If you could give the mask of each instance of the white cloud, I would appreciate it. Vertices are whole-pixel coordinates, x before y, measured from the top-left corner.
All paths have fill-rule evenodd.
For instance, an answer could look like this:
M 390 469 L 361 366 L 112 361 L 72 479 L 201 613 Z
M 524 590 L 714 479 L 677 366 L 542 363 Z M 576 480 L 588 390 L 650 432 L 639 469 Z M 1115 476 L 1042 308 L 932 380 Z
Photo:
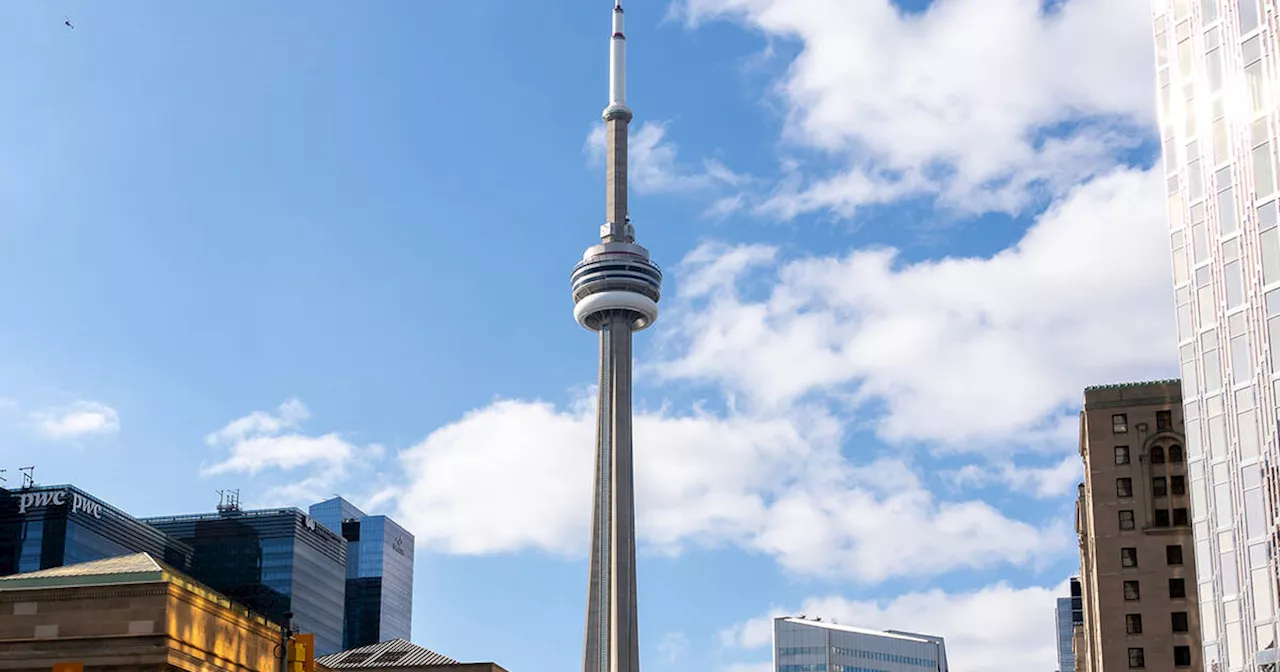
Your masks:
M 669 663 L 674 663 L 686 653 L 689 647 L 689 641 L 687 636 L 682 632 L 669 632 L 664 635 L 657 645 L 658 652 L 664 656 Z
M 636 413 L 637 534 L 646 549 L 674 554 L 687 547 L 729 544 L 771 555 L 788 571 L 874 582 L 897 576 L 935 574 L 961 568 L 1031 563 L 1067 548 L 1073 538 L 1060 522 L 1043 528 L 1007 518 L 984 503 L 938 501 L 904 463 L 887 460 L 855 465 L 840 454 L 841 424 L 823 411 L 791 407 L 786 415 L 677 415 L 664 410 Z M 546 403 L 499 401 L 438 430 L 401 455 L 409 482 L 401 499 L 399 518 L 413 530 L 422 544 L 455 553 L 476 554 L 535 548 L 563 554 L 581 554 L 587 545 L 594 415 L 588 402 L 563 412 Z
M 1075 407 L 1086 384 L 1167 376 L 1175 371 L 1168 244 L 1158 177 L 1153 171 L 1119 170 L 1084 185 L 1046 212 L 1016 245 L 993 256 L 906 262 L 891 248 L 856 250 L 842 257 L 809 257 L 780 262 L 773 247 L 706 244 L 692 252 L 679 267 L 676 301 L 670 302 L 662 328 L 665 353 L 653 367 L 664 379 L 701 381 L 727 387 L 761 408 L 780 409 L 815 394 L 840 395 L 868 409 L 884 408 L 876 429 L 888 440 L 929 440 L 957 446 L 1006 441 L 1052 443 L 1070 436 L 1070 420 L 1061 411 Z M 766 297 L 749 297 L 747 290 L 766 283 Z
M 794 39 L 803 47 L 776 88 L 787 110 L 785 139 L 842 158 L 846 166 L 835 174 L 784 185 L 763 207 L 785 216 L 829 207 L 846 213 L 859 204 L 890 201 L 912 193 L 938 194 L 944 204 L 971 210 L 1020 210 L 1042 189 L 1054 194 L 1116 164 L 1118 152 L 1133 145 L 1132 127 L 1154 122 L 1149 9 L 1144 3 L 1109 0 L 1071 0 L 1047 15 L 1040 0 L 955 0 L 933 3 L 924 13 L 904 14 L 889 0 L 683 0 L 672 7 L 693 25 L 709 19 L 732 18 L 770 38 Z
M 722 633 L 722 641 L 747 649 L 770 646 L 772 632 L 772 617 L 803 614 L 842 624 L 881 630 L 895 629 L 941 636 L 945 638 L 949 667 L 968 672 L 1021 672 L 1038 669 L 1052 669 L 1056 662 L 1055 638 L 1052 621 L 1056 597 L 1066 594 L 1066 585 L 1050 588 L 1034 587 L 1019 589 L 1001 583 L 972 592 L 951 594 L 938 590 L 906 594 L 887 601 L 856 601 L 837 596 L 809 598 L 801 607 L 788 611 L 775 608 L 767 615 L 737 625 Z
M 70 406 L 31 413 L 31 418 L 37 431 L 48 438 L 57 439 L 74 439 L 90 435 L 114 433 L 120 429 L 120 421 L 116 410 L 108 405 L 92 401 L 78 401 Z
M 266 491 L 262 496 L 269 504 L 291 504 L 303 500 L 313 500 L 327 495 L 331 486 L 348 474 L 349 470 L 380 456 L 383 449 L 377 445 L 357 446 L 334 432 L 312 437 L 297 431 L 310 414 L 306 406 L 298 399 L 289 399 L 274 412 L 257 411 L 231 421 L 221 429 L 206 436 L 206 443 L 226 456 L 220 461 L 202 469 L 202 474 L 208 476 L 236 473 L 255 475 L 267 470 L 293 471 L 303 468 L 313 468 L 301 478 Z
M 690 192 L 716 188 L 738 188 L 750 181 L 748 177 L 735 173 L 718 161 L 706 158 L 698 168 L 685 165 L 678 160 L 676 145 L 666 137 L 668 122 L 646 121 L 631 134 L 628 144 L 628 184 L 636 193 Z M 586 150 L 593 164 L 603 164 L 606 150 L 606 135 L 604 125 L 596 124 L 587 137 Z M 734 195 L 717 202 L 708 213 L 722 216 L 736 209 Z
M 969 465 L 944 475 L 959 487 L 984 487 L 994 484 L 1003 485 L 1016 492 L 1022 492 L 1041 499 L 1061 497 L 1074 492 L 1083 478 L 1081 457 L 1073 454 L 1065 457 L 1057 464 L 1046 467 L 1031 467 L 1019 466 L 1010 460 L 993 466 Z

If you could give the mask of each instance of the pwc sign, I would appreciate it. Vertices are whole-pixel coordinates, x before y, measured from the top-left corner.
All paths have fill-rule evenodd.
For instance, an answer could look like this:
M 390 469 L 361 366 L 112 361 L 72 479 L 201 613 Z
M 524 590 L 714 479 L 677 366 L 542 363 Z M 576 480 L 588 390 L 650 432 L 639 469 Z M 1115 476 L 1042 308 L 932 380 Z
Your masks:
M 96 518 L 100 519 L 102 505 L 84 496 L 67 489 L 68 490 L 54 491 L 28 492 L 19 494 L 19 515 L 25 514 L 31 508 L 41 508 L 45 507 L 70 505 L 70 513 L 83 512 Z

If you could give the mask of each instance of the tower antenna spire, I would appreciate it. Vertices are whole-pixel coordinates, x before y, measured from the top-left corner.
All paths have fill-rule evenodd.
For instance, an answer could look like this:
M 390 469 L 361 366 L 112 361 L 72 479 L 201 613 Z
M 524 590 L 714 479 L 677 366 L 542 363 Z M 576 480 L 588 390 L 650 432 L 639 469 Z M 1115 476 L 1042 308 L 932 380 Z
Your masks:
M 628 131 L 633 115 L 626 102 L 626 54 L 625 13 L 619 0 L 615 0 L 612 16 L 612 32 L 610 40 L 609 104 L 602 115 L 606 124 L 607 147 L 606 170 L 607 188 L 606 209 L 606 223 L 601 230 L 602 242 L 635 242 L 634 230 L 629 221 L 627 172 L 628 164 Z

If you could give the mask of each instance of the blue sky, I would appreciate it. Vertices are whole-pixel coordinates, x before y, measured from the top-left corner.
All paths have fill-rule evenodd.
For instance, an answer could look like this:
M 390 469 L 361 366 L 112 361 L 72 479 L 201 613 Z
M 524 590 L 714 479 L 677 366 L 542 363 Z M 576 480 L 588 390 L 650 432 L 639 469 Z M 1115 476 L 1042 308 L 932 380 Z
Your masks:
M 0 11 L 0 469 L 36 464 L 40 482 L 71 482 L 138 516 L 212 510 L 219 488 L 240 488 L 248 506 L 302 505 L 335 493 L 396 517 L 418 535 L 414 639 L 459 659 L 496 661 L 515 672 L 559 670 L 581 663 L 595 339 L 572 320 L 567 274 L 602 222 L 605 193 L 596 132 L 606 97 L 609 2 L 131 3 L 126 10 L 71 0 L 6 4 Z M 659 325 L 638 337 L 637 422 L 643 661 L 653 672 L 767 670 L 767 616 L 802 611 L 861 625 L 934 632 L 948 638 L 953 665 L 978 672 L 1023 670 L 1053 665 L 1053 599 L 1077 564 L 1070 506 L 1078 471 L 1073 419 L 1083 386 L 1174 373 L 1163 202 L 1155 174 L 1148 15 L 1143 3 L 1067 0 L 1045 15 L 1035 0 L 943 0 L 895 5 L 886 0 L 634 0 L 628 7 L 634 224 L 668 277 Z

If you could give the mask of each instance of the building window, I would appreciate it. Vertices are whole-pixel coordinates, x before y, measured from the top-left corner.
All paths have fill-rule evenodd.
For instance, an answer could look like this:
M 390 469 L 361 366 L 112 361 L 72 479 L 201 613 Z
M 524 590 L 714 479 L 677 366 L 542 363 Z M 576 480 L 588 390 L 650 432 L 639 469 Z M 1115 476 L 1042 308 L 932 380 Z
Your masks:
M 1132 478 L 1117 478 L 1116 481 L 1117 496 L 1126 498 L 1133 496 L 1132 489 Z
M 1156 416 L 1156 421 L 1157 431 L 1163 432 L 1173 430 L 1172 423 L 1171 411 L 1166 410 L 1164 411 L 1157 411 Z
M 1167 494 L 1167 479 L 1164 477 L 1154 477 L 1152 480 L 1152 494 L 1156 497 L 1165 497 Z
M 1170 492 L 1174 495 L 1186 495 L 1186 485 L 1185 476 L 1179 475 L 1170 476 L 1169 487 L 1170 485 Z
M 1113 433 L 1120 434 L 1127 433 L 1128 429 L 1127 416 L 1126 414 L 1115 414 L 1112 416 L 1113 422 Z
M 1144 650 L 1141 648 L 1128 648 L 1129 669 L 1138 669 L 1145 668 L 1145 663 Z
M 1184 611 L 1182 612 L 1172 612 L 1171 617 L 1172 627 L 1172 631 L 1176 633 L 1182 633 L 1189 632 L 1189 628 L 1188 613 Z
M 1181 544 L 1178 545 L 1170 545 L 1166 546 L 1167 564 L 1171 566 L 1183 565 L 1183 550 Z
M 1153 526 L 1159 528 L 1169 527 L 1171 522 L 1169 509 L 1156 509 L 1154 512 L 1154 519 Z
M 1185 579 L 1181 578 L 1172 578 L 1168 580 L 1169 586 L 1169 595 L 1171 599 L 1182 599 L 1186 597 Z
M 1130 463 L 1129 446 L 1117 446 L 1114 448 L 1115 454 L 1115 464 L 1120 465 L 1125 465 Z
M 1168 456 L 1168 461 L 1171 463 L 1182 463 L 1184 460 L 1184 452 L 1182 446 L 1174 444 L 1169 447 Z
M 1191 650 L 1189 646 L 1184 645 L 1174 646 L 1174 665 L 1180 667 L 1187 667 L 1191 666 Z
M 1121 549 L 1121 563 L 1122 567 L 1130 568 L 1138 566 L 1137 548 L 1127 547 Z
M 1119 528 L 1122 530 L 1132 530 L 1135 528 L 1134 515 L 1134 510 L 1121 510 L 1118 512 L 1119 516 Z
M 1165 456 L 1163 448 L 1159 446 L 1153 446 L 1150 451 L 1150 463 L 1155 464 L 1161 464 L 1165 463 Z
M 1140 600 L 1140 590 L 1139 581 L 1134 580 L 1132 581 L 1124 581 L 1123 585 L 1124 589 L 1124 599 L 1127 601 L 1136 601 Z
M 1183 507 L 1184 508 L 1177 508 L 1173 509 L 1173 518 L 1172 522 L 1174 526 L 1189 526 L 1189 516 L 1187 508 Z
M 1143 632 L 1142 623 L 1142 618 L 1140 614 L 1126 614 L 1126 630 L 1127 634 L 1140 634 Z

